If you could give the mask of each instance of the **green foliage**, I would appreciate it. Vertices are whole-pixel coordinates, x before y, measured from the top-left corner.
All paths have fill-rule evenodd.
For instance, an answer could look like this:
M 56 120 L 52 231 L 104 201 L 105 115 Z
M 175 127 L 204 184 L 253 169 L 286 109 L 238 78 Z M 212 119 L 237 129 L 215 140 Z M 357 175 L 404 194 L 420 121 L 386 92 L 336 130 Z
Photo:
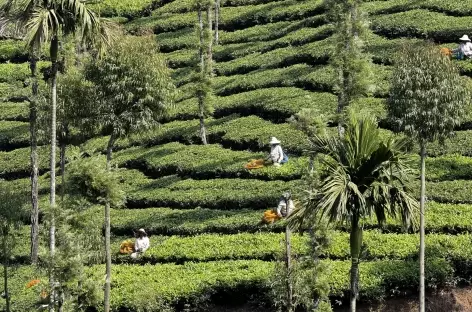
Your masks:
M 329 298 L 330 291 L 329 278 L 329 264 L 325 262 L 321 263 L 319 257 L 323 250 L 329 246 L 330 238 L 330 232 L 323 225 L 315 232 L 311 231 L 309 240 L 305 237 L 304 241 L 307 255 L 303 257 L 290 253 L 291 261 L 290 268 L 287 268 L 286 262 L 282 261 L 288 256 L 286 250 L 282 253 L 283 257 L 279 257 L 273 276 L 270 279 L 271 289 L 274 305 L 277 311 L 294 310 L 302 308 L 307 311 L 326 312 L 332 312 L 331 304 Z M 290 286 L 291 299 L 288 298 L 288 282 Z M 294 236 L 290 234 L 292 238 L 290 239 L 292 244 Z M 297 249 L 297 245 L 290 245 Z
M 371 57 L 364 52 L 364 43 L 368 29 L 364 17 L 364 13 L 361 8 L 362 1 L 356 0 L 351 1 L 337 0 L 325 0 L 324 3 L 330 9 L 328 13 L 329 19 L 333 24 L 334 28 L 333 43 L 330 59 L 335 70 L 333 77 L 335 83 L 335 87 L 334 91 L 338 94 L 338 114 L 356 98 L 370 94 L 373 90 L 373 79 L 371 69 Z
M 449 42 L 459 37 L 468 32 L 472 21 L 472 17 L 455 17 L 440 13 L 418 9 L 394 14 L 382 15 L 373 18 L 371 28 L 375 33 L 389 37 L 416 37 L 432 39 L 441 42 Z
M 280 168 L 269 166 L 256 170 L 248 170 L 244 168 L 245 164 L 252 159 L 259 159 L 267 156 L 261 153 L 252 153 L 240 151 L 234 151 L 222 148 L 220 145 L 185 145 L 178 143 L 171 143 L 150 148 L 131 148 L 116 153 L 114 162 L 120 166 L 139 169 L 151 176 L 158 177 L 173 174 L 201 179 L 216 178 L 241 178 L 252 177 L 267 180 L 273 180 L 278 179 L 287 180 L 300 179 L 307 164 L 307 159 L 291 158 L 289 163 Z
M 25 122 L 13 121 L 0 121 L 0 146 L 7 147 L 11 149 L 12 148 L 24 147 L 28 145 L 29 141 L 29 124 Z
M 84 203 L 83 199 L 95 204 L 103 204 L 108 203 L 113 207 L 120 207 L 124 205 L 125 199 L 125 194 L 119 185 L 119 178 L 116 172 L 107 170 L 105 159 L 101 157 L 79 159 L 71 163 L 67 167 L 67 191 L 72 197 L 77 199 L 79 205 Z
M 139 38 L 124 38 L 115 44 L 112 50 L 104 57 L 86 65 L 86 78 L 93 82 L 95 86 L 92 90 L 95 94 L 100 105 L 96 110 L 96 117 L 105 128 L 112 129 L 115 135 L 119 136 L 148 127 L 161 117 L 172 98 L 174 88 L 164 59 L 157 51 L 157 47 L 153 41 L 145 37 Z
M 22 63 L 18 64 L 10 63 L 0 64 L 0 82 L 6 82 L 23 81 L 27 79 L 31 74 L 29 66 L 29 63 Z M 45 62 L 41 61 L 37 63 L 37 68 L 38 72 L 46 68 L 51 66 L 50 62 Z
M 390 14 L 418 9 L 426 9 L 435 12 L 442 12 L 448 15 L 459 16 L 465 16 L 472 15 L 472 6 L 470 3 L 459 0 L 451 0 L 446 2 L 439 0 L 429 0 L 418 2 L 403 0 L 389 0 L 387 1 L 370 1 L 365 4 L 365 8 L 369 13 L 378 15 L 383 14 Z
M 112 228 L 112 232 L 117 235 L 132 235 L 135 230 L 144 227 L 148 233 L 158 235 L 192 235 L 208 233 L 212 233 L 233 234 L 241 232 L 255 232 L 263 230 L 267 231 L 281 229 L 284 223 L 277 223 L 271 226 L 260 226 L 259 222 L 262 216 L 263 211 L 249 209 L 225 210 L 202 208 L 187 209 L 183 210 L 167 208 L 147 208 L 145 209 L 129 209 L 111 210 Z M 101 207 L 90 211 L 91 218 L 96 218 L 101 216 Z
M 273 273 L 274 263 L 255 260 L 238 260 L 201 263 L 187 263 L 183 265 L 165 264 L 156 266 L 150 265 L 117 265 L 113 267 L 112 273 L 114 277 L 114 289 L 111 300 L 113 309 L 126 308 L 135 310 L 140 309 L 147 304 L 138 298 L 160 298 L 159 302 L 178 303 L 188 303 L 192 306 L 202 306 L 212 294 L 235 293 L 237 290 L 246 295 L 255 295 L 254 291 L 256 287 L 261 293 L 268 290 L 268 278 Z M 415 289 L 418 285 L 418 263 L 414 261 L 386 260 L 360 263 L 361 281 L 363 288 L 360 294 L 366 299 L 376 299 L 395 290 L 402 289 Z M 24 285 L 34 277 L 43 277 L 31 267 L 20 267 L 15 273 L 12 280 L 12 296 L 22 297 L 22 301 L 14 301 L 12 312 L 30 311 L 40 291 L 40 286 L 26 289 Z M 329 284 L 332 295 L 341 296 L 347 290 L 350 262 L 325 260 L 331 271 Z M 443 259 L 430 259 L 426 271 L 426 280 L 428 286 L 443 285 L 452 281 L 452 265 Z M 87 271 L 96 281 L 103 278 L 104 265 L 90 267 Z M 160 308 L 160 304 L 155 306 L 147 308 Z M 130 300 L 130 293 L 135 295 Z
M 117 17 L 117 16 L 130 18 L 134 18 L 138 17 L 143 13 L 149 10 L 153 7 L 161 4 L 162 0 L 100 0 L 99 2 L 91 5 L 91 8 L 100 15 L 106 17 Z
M 322 0 L 310 1 L 306 1 L 286 0 L 284 1 L 272 2 L 267 4 L 253 5 L 234 7 L 227 7 L 221 12 L 220 23 L 223 30 L 233 30 L 253 26 L 257 24 L 279 21 L 298 20 L 302 18 L 314 15 L 322 11 Z M 128 23 L 127 28 L 132 32 L 142 32 L 145 30 L 151 30 L 157 33 L 171 31 L 193 26 L 195 22 L 195 12 L 191 12 L 180 14 L 161 14 L 155 10 L 154 16 L 141 18 Z
M 4 103 L 0 103 L 0 120 L 13 121 L 27 121 L 29 118 L 29 114 L 28 103 L 26 102 L 14 103 L 16 102 L 2 102 Z
M 149 207 L 156 206 L 182 208 L 204 207 L 222 209 L 238 209 L 246 207 L 257 208 L 262 208 L 275 205 L 278 198 L 283 191 L 294 189 L 297 185 L 298 179 L 290 182 L 274 181 L 265 181 L 249 179 L 231 179 L 197 180 L 190 179 L 182 180 L 175 176 L 169 176 L 154 180 L 146 178 L 142 173 L 132 170 L 128 170 L 121 173 L 124 181 L 123 187 L 127 195 L 129 205 L 136 207 Z
M 438 140 L 442 143 L 444 139 L 451 136 L 455 127 L 460 124 L 460 119 L 464 114 L 466 106 L 470 102 L 469 95 L 457 70 L 449 59 L 440 54 L 439 50 L 430 44 L 425 44 L 413 47 L 405 46 L 401 53 L 394 71 L 388 106 L 389 114 L 398 125 L 401 130 L 422 143 Z
M 0 59 L 2 62 L 11 61 L 26 61 L 28 57 L 23 42 L 19 40 L 14 40 L 10 39 L 8 40 L 4 40 L 0 41 Z

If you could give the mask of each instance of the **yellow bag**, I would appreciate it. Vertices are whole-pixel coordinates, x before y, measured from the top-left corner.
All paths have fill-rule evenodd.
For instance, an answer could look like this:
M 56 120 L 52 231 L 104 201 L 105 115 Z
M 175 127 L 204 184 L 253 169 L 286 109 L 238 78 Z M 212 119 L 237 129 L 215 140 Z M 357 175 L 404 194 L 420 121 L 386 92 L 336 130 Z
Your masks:
M 252 160 L 244 166 L 245 168 L 249 170 L 253 169 L 257 169 L 265 167 L 264 166 L 264 159 L 258 159 L 256 160 L 254 159 Z
M 120 254 L 130 254 L 134 252 L 134 243 L 130 240 L 125 240 L 127 241 L 123 241 L 120 246 Z
M 262 220 L 262 222 L 268 224 L 272 224 L 282 218 L 278 216 L 277 213 L 272 210 L 266 210 L 264 213 Z

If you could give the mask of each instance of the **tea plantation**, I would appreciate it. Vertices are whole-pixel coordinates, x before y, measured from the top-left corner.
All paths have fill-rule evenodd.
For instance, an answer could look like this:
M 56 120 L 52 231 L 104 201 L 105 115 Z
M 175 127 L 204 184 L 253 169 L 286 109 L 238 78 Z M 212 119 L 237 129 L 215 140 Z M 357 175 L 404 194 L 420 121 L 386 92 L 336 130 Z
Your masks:
M 259 224 L 263 211 L 274 206 L 283 190 L 297 190 L 308 163 L 302 152 L 307 143 L 305 135 L 287 122 L 287 118 L 305 108 L 317 108 L 329 121 L 333 121 L 337 106 L 328 54 L 333 28 L 326 22 L 326 9 L 320 0 L 221 0 L 220 43 L 214 47 L 214 115 L 206 121 L 210 145 L 204 146 L 200 143 L 197 99 L 192 97 L 192 80 L 198 41 L 194 27 L 198 16 L 191 8 L 191 0 L 105 0 L 93 7 L 103 16 L 112 18 L 123 26 L 130 35 L 152 34 L 167 58 L 178 90 L 177 102 L 160 126 L 143 133 L 118 140 L 114 165 L 120 168 L 122 186 L 127 195 L 127 208 L 112 210 L 113 272 L 111 305 L 114 311 L 136 311 L 144 307 L 151 298 L 160 298 L 177 308 L 198 306 L 219 298 L 271 300 L 267 296 L 268 280 L 273 271 L 275 261 L 282 252 L 284 222 L 268 226 Z M 427 164 L 427 249 L 426 282 L 431 289 L 470 281 L 472 269 L 472 196 L 472 111 L 454 137 L 445 144 L 431 144 Z M 373 57 L 377 87 L 373 97 L 358 100 L 353 106 L 358 110 L 373 113 L 385 124 L 384 135 L 394 135 L 385 120 L 384 102 L 387 95 L 394 54 L 405 41 L 412 44 L 424 39 L 432 40 L 440 46 L 454 47 L 458 38 L 465 34 L 472 35 L 472 2 L 456 0 L 440 1 L 378 0 L 364 3 L 372 31 L 365 48 Z M 28 56 L 21 42 L 2 39 L 0 47 L 0 178 L 20 189 L 29 189 L 29 110 L 25 97 L 32 88 L 23 82 L 29 77 Z M 388 221 L 383 232 L 378 229 L 376 220 L 366 220 L 365 244 L 360 268 L 361 300 L 374 300 L 382 296 L 400 296 L 406 291 L 416 291 L 418 284 L 418 234 L 404 232 L 397 220 Z M 41 287 L 25 288 L 26 283 L 36 277 L 47 283 L 46 278 L 24 263 L 29 253 L 29 226 L 25 223 L 14 251 L 15 267 L 11 274 L 12 312 L 33 311 Z M 341 227 L 336 230 L 330 247 L 323 252 L 323 262 L 329 264 L 331 294 L 334 299 L 343 299 L 349 287 L 349 242 L 347 230 Z M 290 162 L 280 168 L 269 167 L 253 171 L 246 170 L 243 166 L 248 160 L 262 157 L 267 151 L 270 136 L 276 136 L 290 155 Z M 119 244 L 139 228 L 145 228 L 151 236 L 151 248 L 136 262 L 118 254 Z M 48 142 L 43 140 L 39 149 L 40 165 L 40 207 L 48 205 Z M 76 146 L 70 146 L 68 153 L 84 152 L 90 155 L 104 153 L 108 137 L 95 137 Z M 293 254 L 306 254 L 308 237 L 293 234 Z M 85 212 L 87 218 L 102 221 L 102 207 L 97 207 Z M 463 75 L 472 77 L 472 62 L 460 61 L 458 65 Z M 88 267 L 89 273 L 103 281 L 104 265 Z M 38 64 L 40 68 L 50 65 L 46 58 Z

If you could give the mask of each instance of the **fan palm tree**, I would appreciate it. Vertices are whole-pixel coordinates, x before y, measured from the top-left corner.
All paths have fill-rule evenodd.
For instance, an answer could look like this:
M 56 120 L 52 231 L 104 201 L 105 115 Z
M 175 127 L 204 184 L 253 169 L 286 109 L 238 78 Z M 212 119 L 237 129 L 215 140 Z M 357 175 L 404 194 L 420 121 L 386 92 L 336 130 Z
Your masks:
M 59 43 L 61 36 L 66 36 L 70 34 L 80 34 L 80 39 L 85 43 L 102 47 L 108 43 L 110 38 L 107 28 L 93 11 L 89 9 L 84 1 L 78 0 L 6 0 L 2 7 L 3 14 L 0 19 L 4 21 L 10 21 L 20 28 L 24 28 L 24 36 L 27 47 L 34 51 L 40 51 L 44 45 L 49 45 L 51 65 L 52 64 L 50 81 L 51 85 L 51 145 L 50 168 L 50 205 L 53 212 L 55 208 L 55 191 L 56 187 L 55 178 L 56 140 L 56 114 L 58 58 Z M 50 253 L 52 257 L 55 252 L 55 226 L 54 213 L 52 213 L 49 236 L 50 240 Z M 50 312 L 54 310 L 54 291 L 51 292 Z M 52 274 L 50 280 L 52 288 L 55 282 Z
M 418 206 L 416 199 L 410 195 L 409 183 L 414 176 L 414 172 L 411 168 L 409 158 L 403 151 L 407 142 L 393 138 L 385 139 L 381 136 L 375 118 L 369 116 L 359 117 L 351 113 L 348 118 L 346 133 L 342 136 L 324 137 L 315 136 L 310 139 L 312 153 L 322 153 L 321 162 L 327 170 L 321 176 L 318 187 L 314 189 L 310 187 L 305 191 L 308 195 L 302 203 L 289 219 L 289 224 L 295 228 L 299 227 L 308 220 L 314 221 L 326 218 L 332 223 L 338 222 L 350 224 L 350 233 L 351 269 L 350 273 L 351 311 L 355 311 L 358 294 L 359 262 L 363 229 L 362 223 L 363 219 L 375 216 L 380 224 L 384 223 L 387 217 L 400 217 L 404 225 L 409 225 L 413 212 Z

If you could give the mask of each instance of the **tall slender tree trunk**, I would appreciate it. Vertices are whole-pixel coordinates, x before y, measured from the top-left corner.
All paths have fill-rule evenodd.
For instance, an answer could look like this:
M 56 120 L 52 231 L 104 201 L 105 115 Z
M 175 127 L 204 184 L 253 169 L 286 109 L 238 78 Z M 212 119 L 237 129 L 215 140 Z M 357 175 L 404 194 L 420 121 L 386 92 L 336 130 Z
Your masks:
M 420 312 L 425 312 L 425 169 L 426 147 L 426 142 L 421 142 L 421 179 L 420 212 Z
M 286 257 L 285 261 L 286 263 L 287 279 L 286 284 L 287 282 L 287 312 L 293 312 L 293 291 L 292 278 L 291 251 L 291 232 L 289 227 L 287 224 L 285 233 L 286 253 Z
M 30 237 L 31 241 L 31 248 L 30 250 L 31 262 L 36 265 L 38 261 L 39 241 L 39 211 L 38 178 L 39 174 L 38 169 L 37 134 L 37 106 L 38 84 L 36 75 L 37 65 L 37 59 L 33 51 L 33 54 L 30 60 L 30 66 L 32 82 L 32 97 L 29 103 L 29 113 L 30 147 L 30 162 L 31 170 L 30 174 L 31 184 L 31 202 L 32 206 L 31 215 L 31 233 Z
M 204 27 L 203 23 L 202 10 L 200 6 L 198 9 L 199 37 L 200 39 L 199 53 L 200 63 L 200 71 L 202 83 L 204 78 L 205 72 L 204 46 Z M 201 139 L 203 144 L 206 145 L 208 144 L 207 140 L 205 122 L 205 114 L 204 109 L 205 111 L 204 95 L 202 90 L 200 90 L 198 96 L 199 110 L 200 132 Z
M 220 7 L 220 0 L 216 0 L 215 3 L 215 22 L 214 31 L 215 29 L 214 38 L 215 44 L 218 45 L 219 43 L 219 25 Z
M 212 18 L 212 10 L 211 6 L 208 6 L 207 11 L 208 35 L 207 54 L 207 75 L 208 73 L 210 79 L 211 79 L 213 72 L 212 64 L 213 62 L 212 56 L 213 42 L 213 36 L 212 31 L 213 33 L 212 27 L 213 23 Z
M 110 303 L 111 281 L 111 251 L 110 234 L 111 230 L 110 209 L 110 204 L 107 199 L 105 206 L 105 221 L 104 219 L 105 227 L 105 241 L 106 263 L 106 277 L 104 293 L 104 304 L 105 312 L 110 312 Z M 111 170 L 111 164 L 113 147 L 115 139 L 114 133 L 112 133 L 109 140 L 107 147 L 107 153 L 106 157 L 107 163 L 107 170 Z
M 8 231 L 3 230 L 2 237 L 3 238 L 2 242 L 3 258 L 3 265 L 4 285 L 5 305 L 5 310 L 6 312 L 10 312 L 10 297 L 8 287 L 8 260 L 7 247 Z
M 51 143 L 50 166 L 50 204 L 51 212 L 49 236 L 50 242 L 50 255 L 51 259 L 50 270 L 50 285 L 51 289 L 49 311 L 54 312 L 55 308 L 55 294 L 56 296 L 55 287 L 56 289 L 54 272 L 55 240 L 56 225 L 55 224 L 56 194 L 56 172 L 55 168 L 56 162 L 56 116 L 57 94 L 57 79 L 58 65 L 57 61 L 59 42 L 56 34 L 51 41 L 50 53 L 52 65 L 51 88 Z
M 350 283 L 350 312 L 356 312 L 356 305 L 358 297 L 359 291 L 359 260 L 360 252 L 362 244 L 362 229 L 359 225 L 359 219 L 355 216 L 352 221 L 350 237 L 351 260 Z

